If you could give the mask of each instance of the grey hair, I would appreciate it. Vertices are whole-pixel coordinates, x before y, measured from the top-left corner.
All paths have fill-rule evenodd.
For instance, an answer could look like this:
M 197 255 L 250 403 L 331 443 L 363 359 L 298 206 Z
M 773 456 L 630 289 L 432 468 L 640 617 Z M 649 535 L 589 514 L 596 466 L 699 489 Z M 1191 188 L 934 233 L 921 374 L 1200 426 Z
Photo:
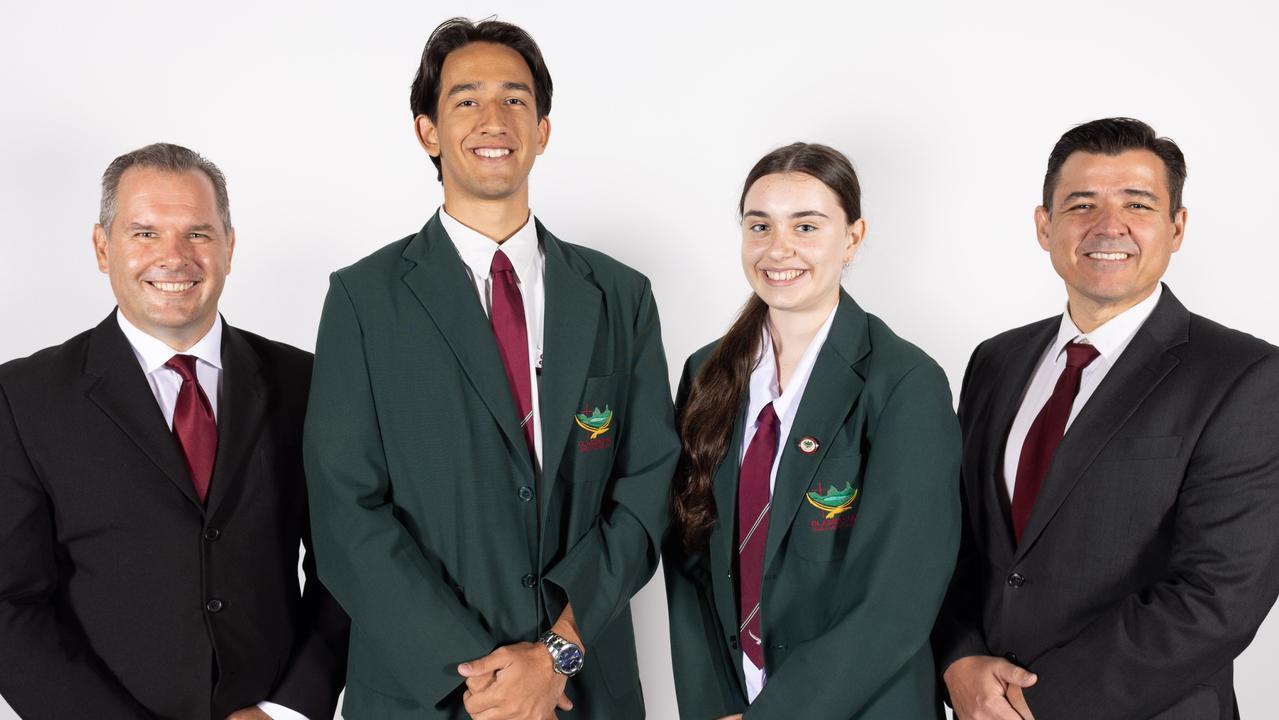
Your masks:
M 103 175 L 99 223 L 108 232 L 118 210 L 117 194 L 119 182 L 126 171 L 133 167 L 151 168 L 173 173 L 181 173 L 198 169 L 209 178 L 214 188 L 217 210 L 227 232 L 232 228 L 229 209 L 229 202 L 225 177 L 217 166 L 201 155 L 185 147 L 168 143 L 156 143 L 132 151 L 118 157 L 110 163 Z

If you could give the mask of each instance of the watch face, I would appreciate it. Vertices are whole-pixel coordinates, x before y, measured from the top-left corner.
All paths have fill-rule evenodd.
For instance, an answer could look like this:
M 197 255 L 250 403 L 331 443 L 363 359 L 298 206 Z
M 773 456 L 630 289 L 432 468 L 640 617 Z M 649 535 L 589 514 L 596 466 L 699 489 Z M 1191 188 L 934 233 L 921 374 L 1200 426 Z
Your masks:
M 562 648 L 556 660 L 556 668 L 563 674 L 570 675 L 574 674 L 580 670 L 583 664 L 583 655 L 580 649 L 576 646 L 571 644 Z

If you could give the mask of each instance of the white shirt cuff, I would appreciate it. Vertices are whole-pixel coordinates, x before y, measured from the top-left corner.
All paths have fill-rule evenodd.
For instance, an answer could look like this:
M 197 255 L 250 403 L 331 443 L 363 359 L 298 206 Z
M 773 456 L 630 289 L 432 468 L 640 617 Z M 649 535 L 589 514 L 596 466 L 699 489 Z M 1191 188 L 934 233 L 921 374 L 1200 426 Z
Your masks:
M 309 719 L 297 712 L 286 707 L 273 703 L 263 701 L 256 706 L 274 720 L 307 720 Z

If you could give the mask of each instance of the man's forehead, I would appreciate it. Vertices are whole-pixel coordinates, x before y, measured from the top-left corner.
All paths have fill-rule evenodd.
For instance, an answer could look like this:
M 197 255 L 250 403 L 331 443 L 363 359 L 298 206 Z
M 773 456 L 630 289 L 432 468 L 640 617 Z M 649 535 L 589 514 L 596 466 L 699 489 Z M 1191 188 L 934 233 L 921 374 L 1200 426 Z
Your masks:
M 527 85 L 532 79 L 532 74 L 525 59 L 516 51 L 504 45 L 482 41 L 469 44 L 451 52 L 445 59 L 441 69 L 441 77 L 447 84 L 520 83 Z
M 1163 193 L 1167 192 L 1166 170 L 1163 162 L 1157 155 L 1147 150 L 1130 150 L 1114 155 L 1099 154 L 1079 151 L 1070 155 L 1062 165 L 1057 184 L 1058 193 L 1063 191 L 1067 193 L 1086 191 L 1123 190 L 1132 189 Z

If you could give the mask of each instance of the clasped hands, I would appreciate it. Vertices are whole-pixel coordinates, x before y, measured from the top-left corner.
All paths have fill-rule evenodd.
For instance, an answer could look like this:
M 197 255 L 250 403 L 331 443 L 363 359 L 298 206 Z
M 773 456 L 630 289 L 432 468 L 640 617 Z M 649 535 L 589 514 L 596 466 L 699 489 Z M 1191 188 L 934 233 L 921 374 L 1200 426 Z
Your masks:
M 463 697 L 464 707 L 473 720 L 555 720 L 557 710 L 570 710 L 574 706 L 565 693 L 567 677 L 554 670 L 551 654 L 544 644 L 533 642 L 521 642 L 497 648 L 487 656 L 458 665 L 458 673 L 465 678 L 466 688 Z M 565 610 L 552 629 L 558 634 L 582 648 L 570 607 Z
M 957 720 L 1035 720 L 1023 694 L 1023 689 L 1033 686 L 1038 680 L 1036 675 L 1002 658 L 990 656 L 967 656 L 954 661 L 946 670 L 943 676 Z

